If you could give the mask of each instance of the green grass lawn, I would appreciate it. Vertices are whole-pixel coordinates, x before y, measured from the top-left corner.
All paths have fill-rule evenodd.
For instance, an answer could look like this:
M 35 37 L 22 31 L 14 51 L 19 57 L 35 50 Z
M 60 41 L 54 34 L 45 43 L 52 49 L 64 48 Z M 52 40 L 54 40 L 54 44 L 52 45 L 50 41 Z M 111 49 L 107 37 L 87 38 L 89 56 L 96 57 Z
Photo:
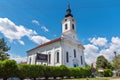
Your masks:
M 66 80 L 108 80 L 110 79 L 100 78 L 82 78 L 78 79 L 63 79 Z
M 78 79 L 63 79 L 66 80 L 111 80 L 116 78 L 80 78 Z

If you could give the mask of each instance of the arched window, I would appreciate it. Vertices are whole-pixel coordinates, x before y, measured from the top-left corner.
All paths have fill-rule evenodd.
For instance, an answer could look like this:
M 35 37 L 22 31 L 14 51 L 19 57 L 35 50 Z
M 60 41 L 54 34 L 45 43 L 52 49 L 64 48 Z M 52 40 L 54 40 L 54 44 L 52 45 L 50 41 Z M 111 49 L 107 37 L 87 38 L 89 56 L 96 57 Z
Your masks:
M 48 62 L 50 65 L 51 61 L 51 54 L 49 52 L 48 57 Z
M 83 58 L 84 57 L 80 56 L 81 60 L 81 66 L 83 63 Z
M 74 48 L 74 58 L 76 58 L 76 50 Z
M 56 53 L 56 59 L 57 57 L 56 62 L 59 63 L 59 52 Z
M 67 30 L 68 29 L 68 25 L 66 23 L 65 25 L 65 30 Z
M 74 31 L 74 24 L 72 24 L 72 28 Z
M 69 54 L 70 53 L 66 52 L 66 62 L 69 62 Z

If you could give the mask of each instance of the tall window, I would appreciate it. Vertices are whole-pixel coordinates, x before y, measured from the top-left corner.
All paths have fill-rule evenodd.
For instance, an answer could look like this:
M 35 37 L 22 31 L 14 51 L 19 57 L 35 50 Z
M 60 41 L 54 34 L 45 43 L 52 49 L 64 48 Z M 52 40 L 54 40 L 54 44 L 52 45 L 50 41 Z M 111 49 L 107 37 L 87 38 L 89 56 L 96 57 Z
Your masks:
M 74 58 L 76 58 L 76 50 L 74 48 Z
M 83 57 L 81 55 L 81 66 L 83 63 Z
M 51 54 L 49 52 L 48 57 L 48 62 L 50 65 L 51 61 Z
M 31 58 L 30 56 L 29 63 L 30 65 L 31 63 Z
M 69 25 L 65 24 L 65 30 L 67 30 L 68 26 Z
M 66 62 L 69 62 L 69 55 L 67 51 L 66 54 Z
M 74 24 L 72 24 L 72 28 L 74 31 Z
M 55 62 L 59 63 L 59 52 L 57 52 L 57 61 Z

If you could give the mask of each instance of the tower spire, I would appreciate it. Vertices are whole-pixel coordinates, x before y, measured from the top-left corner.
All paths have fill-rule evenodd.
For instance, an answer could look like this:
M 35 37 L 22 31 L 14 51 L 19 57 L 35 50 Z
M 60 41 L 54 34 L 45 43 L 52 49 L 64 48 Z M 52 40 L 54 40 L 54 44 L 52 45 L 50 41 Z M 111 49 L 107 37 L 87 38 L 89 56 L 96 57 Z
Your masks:
M 72 13 L 71 15 L 70 3 L 68 1 L 68 8 L 67 8 L 65 17 L 69 17 L 69 16 L 73 17 Z
M 68 1 L 68 9 L 70 9 L 70 3 Z

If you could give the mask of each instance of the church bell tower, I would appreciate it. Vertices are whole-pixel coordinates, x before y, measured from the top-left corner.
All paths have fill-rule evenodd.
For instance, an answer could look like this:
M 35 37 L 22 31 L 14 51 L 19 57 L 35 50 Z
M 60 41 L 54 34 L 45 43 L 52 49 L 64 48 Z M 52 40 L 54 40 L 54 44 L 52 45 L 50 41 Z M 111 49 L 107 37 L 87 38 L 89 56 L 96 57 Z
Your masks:
M 62 35 L 65 36 L 66 36 L 72 39 L 79 40 L 77 39 L 76 26 L 76 21 L 73 17 L 72 13 L 71 12 L 70 4 L 68 4 L 68 7 L 66 11 L 66 14 L 63 20 L 62 21 Z

